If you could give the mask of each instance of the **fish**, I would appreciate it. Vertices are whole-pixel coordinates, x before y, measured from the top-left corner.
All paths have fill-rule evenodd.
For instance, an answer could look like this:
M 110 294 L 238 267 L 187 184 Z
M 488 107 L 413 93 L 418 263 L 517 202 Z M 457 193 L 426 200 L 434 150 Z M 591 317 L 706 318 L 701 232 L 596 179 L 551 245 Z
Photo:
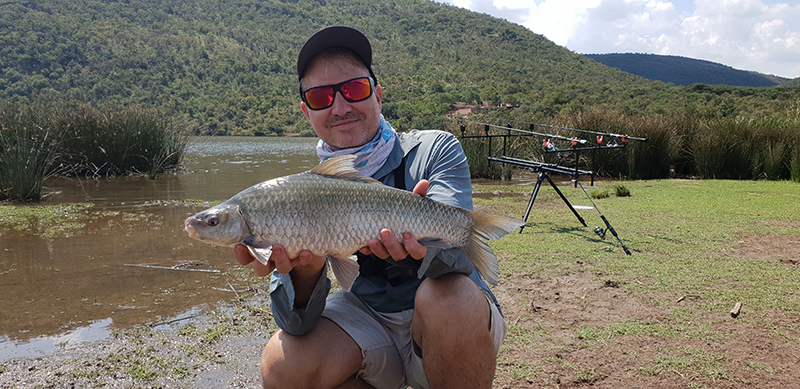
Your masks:
M 184 224 L 189 237 L 211 244 L 225 246 L 244 244 L 255 258 L 266 265 L 271 255 L 272 245 L 281 244 L 292 259 L 305 249 L 316 255 L 325 256 L 337 280 L 344 290 L 349 290 L 358 274 L 358 265 L 352 254 L 367 245 L 370 239 L 378 238 L 381 230 L 388 227 L 393 233 L 410 232 L 426 247 L 450 248 L 457 247 L 464 251 L 478 270 L 490 284 L 497 285 L 499 277 L 499 263 L 488 242 L 502 237 L 525 224 L 521 220 L 506 216 L 477 212 L 439 202 L 412 192 L 391 187 L 363 174 L 354 167 L 355 155 L 345 155 L 328 159 L 307 172 L 282 177 L 262 182 L 245 189 L 224 202 L 187 218 Z

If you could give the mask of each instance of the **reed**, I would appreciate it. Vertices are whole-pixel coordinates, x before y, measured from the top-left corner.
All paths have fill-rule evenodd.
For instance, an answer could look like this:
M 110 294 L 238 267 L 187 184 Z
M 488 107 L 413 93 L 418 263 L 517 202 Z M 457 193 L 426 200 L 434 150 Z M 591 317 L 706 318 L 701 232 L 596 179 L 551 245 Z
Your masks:
M 158 111 L 139 108 L 116 108 L 96 109 L 88 106 L 76 107 L 46 108 L 35 104 L 15 104 L 0 102 L 0 200 L 37 200 L 41 198 L 43 181 L 52 174 L 81 175 L 96 177 L 126 174 L 141 174 L 152 178 L 179 165 L 184 155 L 188 139 L 175 121 L 164 117 Z
M 792 181 L 800 183 L 800 139 L 795 139 L 793 142 L 790 164 L 790 178 Z
M 52 129 L 52 122 L 50 117 L 41 107 L 33 106 L 25 106 L 5 103 L 0 106 L 0 200 L 11 200 L 15 201 L 32 200 L 39 200 L 42 196 L 42 185 L 44 180 L 54 172 L 54 164 L 59 146 L 60 135 Z
M 647 138 L 646 142 L 628 141 L 624 152 L 612 151 L 583 152 L 577 161 L 572 153 L 546 154 L 542 152 L 542 137 L 514 138 L 509 140 L 506 155 L 547 163 L 552 163 L 594 171 L 600 176 L 623 176 L 636 179 L 660 179 L 672 177 L 696 177 L 718 179 L 742 179 L 793 180 L 800 183 L 800 119 L 744 118 L 728 118 L 704 119 L 689 115 L 674 114 L 670 115 L 633 116 L 609 110 L 598 109 L 576 114 L 567 114 L 536 120 L 540 124 L 556 127 L 537 127 L 535 131 L 569 138 L 580 134 L 558 129 L 562 127 Z M 485 160 L 488 150 L 487 139 L 466 139 L 461 142 L 465 144 L 471 168 L 477 171 L 476 177 L 494 178 L 501 174 L 498 166 L 490 170 Z M 623 142 L 618 138 L 609 139 L 583 134 L 580 138 L 605 145 Z M 492 155 L 500 155 L 502 139 L 494 138 Z M 469 124 L 467 132 L 471 135 L 480 133 L 479 125 Z M 556 141 L 558 148 L 565 149 L 571 147 L 565 140 Z M 448 129 L 459 135 L 456 125 L 452 125 Z M 497 120 L 487 119 L 487 123 L 500 124 Z M 502 129 L 492 129 L 493 134 L 501 133 Z M 471 120 L 480 122 L 482 118 L 476 117 Z
M 59 127 L 64 133 L 63 147 L 64 151 L 62 163 L 69 167 L 73 174 L 89 176 L 105 176 L 135 174 L 144 174 L 151 178 L 179 164 L 185 151 L 187 138 L 174 122 L 155 111 L 141 108 L 116 108 L 96 109 L 86 105 L 59 115 Z
M 750 126 L 754 128 L 752 173 L 754 179 L 782 180 L 791 178 L 791 165 L 792 155 L 800 137 L 800 128 L 793 128 L 791 121 L 768 119 L 750 120 Z
M 482 139 L 464 139 L 460 141 L 467 158 L 470 168 L 470 173 L 473 178 L 495 179 L 500 179 L 503 175 L 503 169 L 500 163 L 489 163 L 487 158 L 489 154 L 489 146 L 488 142 L 483 142 Z M 497 155 L 495 152 L 493 155 Z

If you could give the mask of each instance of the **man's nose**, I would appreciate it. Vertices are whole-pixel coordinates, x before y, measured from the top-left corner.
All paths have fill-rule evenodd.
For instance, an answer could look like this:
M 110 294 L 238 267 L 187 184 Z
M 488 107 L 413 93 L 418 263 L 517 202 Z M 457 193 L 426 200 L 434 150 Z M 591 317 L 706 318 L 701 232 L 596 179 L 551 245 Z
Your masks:
M 333 103 L 330 109 L 332 114 L 340 116 L 352 110 L 352 104 L 346 100 L 343 96 L 340 91 L 336 91 L 334 98 Z

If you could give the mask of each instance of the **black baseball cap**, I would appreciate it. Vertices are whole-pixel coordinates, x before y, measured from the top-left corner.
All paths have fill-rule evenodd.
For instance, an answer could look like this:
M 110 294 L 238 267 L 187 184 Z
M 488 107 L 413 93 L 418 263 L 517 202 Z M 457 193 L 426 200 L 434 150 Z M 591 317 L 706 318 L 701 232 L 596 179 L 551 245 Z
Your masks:
M 365 65 L 373 79 L 377 84 L 377 81 L 371 68 L 372 62 L 372 51 L 370 43 L 364 34 L 354 28 L 343 26 L 332 26 L 323 29 L 317 32 L 308 39 L 303 46 L 298 57 L 297 67 L 298 79 L 301 79 L 314 56 L 325 49 L 336 48 L 345 49 L 354 53 L 361 61 Z

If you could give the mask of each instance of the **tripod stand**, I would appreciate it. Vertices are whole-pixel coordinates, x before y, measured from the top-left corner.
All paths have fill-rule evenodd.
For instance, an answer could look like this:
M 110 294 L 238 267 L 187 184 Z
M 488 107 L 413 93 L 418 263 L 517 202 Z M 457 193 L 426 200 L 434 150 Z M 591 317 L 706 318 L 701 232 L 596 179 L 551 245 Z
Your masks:
M 536 198 L 541 187 L 542 182 L 546 179 L 577 218 L 584 226 L 588 226 L 584 220 L 578 213 L 552 180 L 548 173 L 545 171 L 540 171 L 539 175 L 532 194 L 528 205 L 525 214 L 523 221 L 526 223 Z M 520 229 L 519 233 L 523 233 L 522 232 L 525 226 L 524 224 Z

